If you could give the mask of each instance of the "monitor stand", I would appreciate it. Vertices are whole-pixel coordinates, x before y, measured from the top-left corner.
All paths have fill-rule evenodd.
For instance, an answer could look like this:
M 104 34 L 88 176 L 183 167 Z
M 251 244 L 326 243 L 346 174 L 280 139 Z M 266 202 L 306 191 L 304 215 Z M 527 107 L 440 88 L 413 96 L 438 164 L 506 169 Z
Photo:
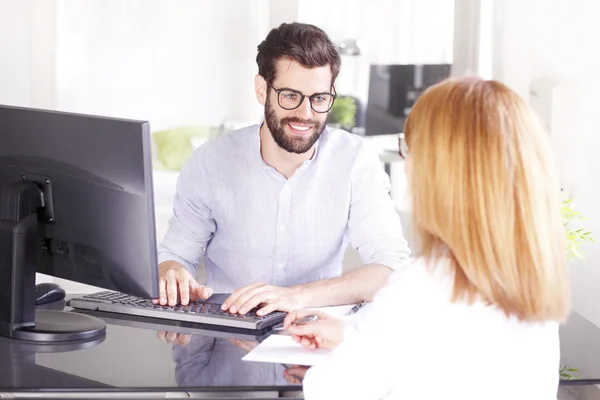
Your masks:
M 55 223 L 51 182 L 48 178 L 32 175 L 22 177 L 22 181 L 0 189 L 0 336 L 26 341 L 41 342 L 67 342 L 87 340 L 93 340 L 105 335 L 106 324 L 101 319 L 83 314 L 49 310 L 35 310 L 35 281 L 39 245 L 44 225 Z

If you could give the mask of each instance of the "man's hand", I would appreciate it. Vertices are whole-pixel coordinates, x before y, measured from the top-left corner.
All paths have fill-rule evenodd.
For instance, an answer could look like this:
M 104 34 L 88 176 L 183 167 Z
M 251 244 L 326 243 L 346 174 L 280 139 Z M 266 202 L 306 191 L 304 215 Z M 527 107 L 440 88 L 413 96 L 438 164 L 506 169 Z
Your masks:
M 305 366 L 293 365 L 283 371 L 283 376 L 289 383 L 294 385 L 298 385 L 302 384 L 304 378 L 307 371 L 308 371 L 309 367 Z
M 262 304 L 262 307 L 256 312 L 260 316 L 265 315 L 277 310 L 282 311 L 289 311 L 295 309 L 304 308 L 306 302 L 303 298 L 303 293 L 297 288 L 290 288 L 273 286 L 262 283 L 254 283 L 236 290 L 222 305 L 222 310 L 234 313 L 245 314 L 252 309 Z
M 178 345 L 182 347 L 186 345 L 190 342 L 191 336 L 190 334 L 180 334 L 173 332 L 157 331 L 157 338 L 160 340 L 165 340 L 169 344 L 177 343 Z
M 187 305 L 190 300 L 207 299 L 212 295 L 212 289 L 198 283 L 184 266 L 176 262 L 171 261 L 167 261 L 159 264 L 159 299 L 153 299 L 154 304 L 174 306 L 178 304 Z
M 284 320 L 284 328 L 292 334 L 292 339 L 306 348 L 311 349 L 322 348 L 332 350 L 336 348 L 343 339 L 343 322 L 325 313 L 308 310 L 291 311 Z M 317 315 L 317 321 L 301 325 L 293 325 L 294 321 L 310 315 Z
M 258 342 L 246 340 L 230 339 L 230 342 L 237 347 L 241 349 L 245 352 L 248 353 L 255 348 L 259 344 Z

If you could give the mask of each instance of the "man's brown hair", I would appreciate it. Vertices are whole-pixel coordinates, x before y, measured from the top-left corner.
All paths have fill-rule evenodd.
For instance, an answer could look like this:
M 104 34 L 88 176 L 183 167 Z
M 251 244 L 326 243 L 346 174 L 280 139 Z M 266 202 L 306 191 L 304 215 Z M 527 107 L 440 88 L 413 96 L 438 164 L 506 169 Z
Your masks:
M 258 45 L 258 53 L 256 59 L 258 67 L 258 73 L 268 82 L 272 82 L 275 78 L 275 64 L 278 60 L 287 58 L 295 61 L 307 68 L 323 67 L 329 65 L 332 73 L 332 85 L 339 73 L 341 62 L 340 56 L 334 45 L 326 33 L 321 29 L 313 25 L 295 22 L 293 23 L 283 23 L 279 27 L 272 29 L 263 42 Z

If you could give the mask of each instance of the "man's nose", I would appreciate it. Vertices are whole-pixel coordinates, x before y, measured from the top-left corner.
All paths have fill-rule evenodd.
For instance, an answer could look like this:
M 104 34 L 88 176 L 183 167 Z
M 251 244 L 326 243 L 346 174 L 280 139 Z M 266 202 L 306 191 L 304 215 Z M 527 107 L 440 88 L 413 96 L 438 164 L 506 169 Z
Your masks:
M 301 118 L 306 119 L 311 119 L 313 116 L 313 111 L 311 107 L 310 100 L 308 97 L 305 97 L 300 105 L 296 110 L 296 115 Z

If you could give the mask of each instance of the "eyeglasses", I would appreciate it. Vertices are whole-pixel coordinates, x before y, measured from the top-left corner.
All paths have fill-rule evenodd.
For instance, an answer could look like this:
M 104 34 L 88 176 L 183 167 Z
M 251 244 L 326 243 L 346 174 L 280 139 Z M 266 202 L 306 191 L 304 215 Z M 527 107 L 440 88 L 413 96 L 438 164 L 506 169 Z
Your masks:
M 328 92 L 316 93 L 309 96 L 305 95 L 299 91 L 293 89 L 285 88 L 277 89 L 270 83 L 267 84 L 278 94 L 278 103 L 280 107 L 286 110 L 293 110 L 299 107 L 307 96 L 311 107 L 316 113 L 327 113 L 332 107 L 334 102 L 337 97 L 337 94 Z
M 406 159 L 409 153 L 408 147 L 406 141 L 405 134 L 403 133 L 399 133 L 398 136 L 398 150 L 399 154 L 402 159 Z

